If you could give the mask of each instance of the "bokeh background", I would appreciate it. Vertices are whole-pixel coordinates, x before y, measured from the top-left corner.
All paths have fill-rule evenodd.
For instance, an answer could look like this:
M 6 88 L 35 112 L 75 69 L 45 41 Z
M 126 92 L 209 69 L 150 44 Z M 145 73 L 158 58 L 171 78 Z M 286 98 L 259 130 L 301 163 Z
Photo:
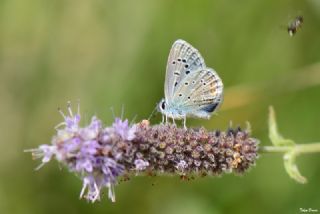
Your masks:
M 320 0 L 274 0 L 264 1 L 246 0 L 242 1 L 218 0 L 188 1 L 124 0 L 120 1 L 98 0 L 0 0 L 0 213 L 46 214 L 53 213 L 179 213 L 299 213 L 300 208 L 311 208 L 320 210 L 320 154 L 300 156 L 298 160 L 300 170 L 308 179 L 308 184 L 302 185 L 290 179 L 284 170 L 281 155 L 272 154 L 262 155 L 253 169 L 244 176 L 226 175 L 220 178 L 206 177 L 187 182 L 180 181 L 178 177 L 136 177 L 116 187 L 117 203 L 111 203 L 105 196 L 100 203 L 91 204 L 78 198 L 82 184 L 78 178 L 53 161 L 38 171 L 33 170 L 40 162 L 33 161 L 29 153 L 23 153 L 24 149 L 33 148 L 50 141 L 55 132 L 53 127 L 63 120 L 57 112 L 57 107 L 65 108 L 67 101 L 75 103 L 80 99 L 84 123 L 89 122 L 91 115 L 96 115 L 109 125 L 113 119 L 110 108 L 114 108 L 115 115 L 120 115 L 123 105 L 126 118 L 139 120 L 149 117 L 157 102 L 162 98 L 166 63 L 170 47 L 176 39 L 181 38 L 195 46 L 203 54 L 207 65 L 214 68 L 222 78 L 225 86 L 225 100 L 219 113 L 209 121 L 191 119 L 187 121 L 189 126 L 203 126 L 209 129 L 226 129 L 231 121 L 244 127 L 247 120 L 251 122 L 254 137 L 261 139 L 261 145 L 269 145 L 267 122 L 268 106 L 274 105 L 278 118 L 279 128 L 283 135 L 302 143 L 320 141 Z M 303 15 L 305 19 L 302 29 L 292 38 L 286 32 L 287 23 L 298 15 Z M 152 123 L 160 122 L 160 114 L 152 118 Z

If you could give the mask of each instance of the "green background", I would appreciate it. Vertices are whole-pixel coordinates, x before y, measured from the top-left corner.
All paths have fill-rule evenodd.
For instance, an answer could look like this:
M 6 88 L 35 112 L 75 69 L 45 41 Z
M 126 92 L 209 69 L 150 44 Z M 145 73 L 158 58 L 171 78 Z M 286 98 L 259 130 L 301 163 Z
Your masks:
M 299 213 L 301 208 L 311 208 L 320 210 L 320 158 L 318 154 L 298 157 L 299 168 L 309 181 L 306 185 L 299 184 L 289 178 L 284 169 L 281 155 L 269 154 L 260 156 L 256 166 L 244 176 L 226 175 L 220 178 L 206 177 L 187 182 L 180 181 L 178 177 L 136 177 L 116 187 L 116 203 L 110 203 L 105 194 L 101 202 L 91 204 L 78 198 L 82 184 L 78 178 L 53 161 L 38 171 L 33 170 L 40 162 L 32 160 L 29 153 L 23 153 L 23 149 L 34 148 L 41 144 L 49 143 L 55 132 L 53 127 L 62 121 L 56 107 L 65 107 L 68 100 L 74 103 L 80 98 L 83 122 L 87 123 L 92 115 L 96 115 L 109 125 L 114 120 L 109 107 L 114 107 L 115 115 L 120 115 L 122 105 L 127 119 L 137 116 L 136 122 L 148 117 L 162 97 L 166 63 L 169 50 L 173 42 L 180 38 L 189 42 L 201 52 L 208 66 L 214 68 L 223 80 L 225 87 L 225 101 L 217 116 L 213 116 L 211 120 L 188 119 L 187 126 L 203 126 L 209 129 L 226 129 L 230 122 L 244 126 L 246 121 L 250 121 L 254 137 L 261 139 L 261 145 L 269 145 L 267 123 L 268 105 L 274 105 L 281 133 L 299 143 L 316 142 L 320 137 L 320 0 L 270 1 L 243 0 L 187 1 L 124 0 L 120 1 L 96 0 L 0 0 L 0 176 L 0 214 L 15 213 L 31 214 L 46 213 L 173 213 L 178 214 L 201 213 Z M 292 39 L 286 32 L 286 24 L 298 15 L 304 15 L 305 21 L 300 31 Z M 159 123 L 160 114 L 152 119 L 152 123 Z

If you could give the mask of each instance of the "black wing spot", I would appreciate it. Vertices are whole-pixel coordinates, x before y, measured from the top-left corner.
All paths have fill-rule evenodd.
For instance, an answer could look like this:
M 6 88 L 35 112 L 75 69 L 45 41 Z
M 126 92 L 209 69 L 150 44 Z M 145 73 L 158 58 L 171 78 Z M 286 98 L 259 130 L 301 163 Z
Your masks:
M 217 107 L 219 104 L 220 103 L 213 103 L 203 108 L 202 109 L 202 110 L 207 112 L 210 113 L 214 112 L 214 111 Z
M 188 75 L 190 72 L 188 69 L 185 73 Z
M 172 64 L 176 64 L 176 61 L 172 61 Z
M 192 84 L 195 84 L 197 82 L 193 81 L 192 80 Z
M 186 63 L 186 59 L 183 59 L 182 62 L 185 63 Z
M 187 64 L 185 64 L 185 68 L 188 68 L 190 66 Z
M 185 85 L 189 85 L 189 83 L 187 82 L 185 82 Z
M 189 101 L 191 99 L 189 95 L 188 97 Z
M 206 85 L 205 81 L 203 84 L 204 85 Z
M 177 61 L 180 62 L 181 62 L 181 58 L 178 58 Z
M 180 93 L 179 96 L 180 97 L 183 95 Z
M 178 82 L 175 82 L 174 86 L 177 86 Z

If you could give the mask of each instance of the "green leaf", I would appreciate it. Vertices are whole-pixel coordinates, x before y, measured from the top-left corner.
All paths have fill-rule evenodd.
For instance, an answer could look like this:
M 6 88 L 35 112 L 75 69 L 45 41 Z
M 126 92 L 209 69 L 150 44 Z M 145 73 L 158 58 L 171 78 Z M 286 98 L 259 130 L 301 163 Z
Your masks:
M 275 115 L 274 109 L 271 105 L 269 108 L 269 137 L 273 145 L 278 146 L 293 146 L 295 145 L 294 141 L 290 139 L 286 139 L 282 137 L 278 131 Z
M 301 175 L 296 164 L 295 163 L 296 153 L 294 149 L 292 149 L 292 150 L 286 153 L 283 158 L 284 158 L 284 165 L 286 170 L 290 177 L 300 183 L 305 184 L 307 181 L 307 179 Z
M 292 179 L 293 179 L 298 182 L 303 184 L 307 182 L 307 179 L 301 175 L 295 162 L 296 161 L 296 157 L 298 154 L 296 150 L 296 145 L 294 141 L 290 139 L 286 139 L 282 137 L 278 131 L 274 109 L 271 105 L 269 108 L 269 137 L 272 143 L 275 147 L 288 147 L 289 151 L 285 153 L 283 157 L 284 161 L 284 166 L 286 171 Z

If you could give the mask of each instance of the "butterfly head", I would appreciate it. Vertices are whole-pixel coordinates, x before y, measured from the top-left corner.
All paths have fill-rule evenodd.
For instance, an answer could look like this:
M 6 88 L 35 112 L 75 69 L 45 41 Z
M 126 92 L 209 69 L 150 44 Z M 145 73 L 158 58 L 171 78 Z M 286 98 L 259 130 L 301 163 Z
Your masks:
M 167 105 L 165 99 L 163 99 L 159 102 L 158 107 L 159 108 L 157 108 L 159 112 L 162 112 L 160 113 L 165 114 Z

